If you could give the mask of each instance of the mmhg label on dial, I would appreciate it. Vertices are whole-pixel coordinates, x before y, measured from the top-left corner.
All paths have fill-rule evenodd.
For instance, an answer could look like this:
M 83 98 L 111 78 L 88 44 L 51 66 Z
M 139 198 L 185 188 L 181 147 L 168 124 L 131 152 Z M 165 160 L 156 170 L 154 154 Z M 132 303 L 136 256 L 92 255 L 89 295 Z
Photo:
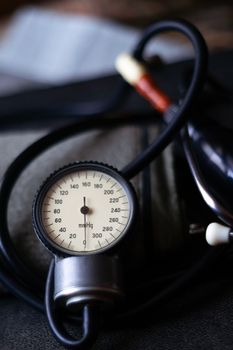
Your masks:
M 41 207 L 41 219 L 44 233 L 53 244 L 71 252 L 86 253 L 100 250 L 104 250 L 115 244 L 126 230 L 128 226 L 131 216 L 132 207 L 127 189 L 114 177 L 102 171 L 91 169 L 83 169 L 71 172 L 65 175 L 52 184 L 43 199 Z

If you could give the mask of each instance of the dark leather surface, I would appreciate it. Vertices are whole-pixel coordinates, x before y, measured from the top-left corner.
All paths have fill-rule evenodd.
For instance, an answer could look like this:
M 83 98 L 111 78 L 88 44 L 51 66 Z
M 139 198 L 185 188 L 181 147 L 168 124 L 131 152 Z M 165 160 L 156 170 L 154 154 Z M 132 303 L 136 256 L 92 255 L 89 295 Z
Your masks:
M 194 350 L 231 350 L 233 347 L 233 296 L 232 298 L 233 289 L 232 287 L 226 291 L 223 291 L 220 296 L 216 297 L 212 300 L 187 311 L 183 310 L 183 315 L 177 317 L 164 315 L 163 319 L 157 320 L 145 326 L 131 327 L 124 329 L 102 330 L 93 350 L 105 349 L 118 350 L 173 350 L 177 349 Z M 44 316 L 38 312 L 14 298 L 7 297 L 0 300 L 0 346 L 1 350 L 20 350 L 25 349 L 48 350 L 63 349 L 63 347 L 58 345 L 51 334 Z

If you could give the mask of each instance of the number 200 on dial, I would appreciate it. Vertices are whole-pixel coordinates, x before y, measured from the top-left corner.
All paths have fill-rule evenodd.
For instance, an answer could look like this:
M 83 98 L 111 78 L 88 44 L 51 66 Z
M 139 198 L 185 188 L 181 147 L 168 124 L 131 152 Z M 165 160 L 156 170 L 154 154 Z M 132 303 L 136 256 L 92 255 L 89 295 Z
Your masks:
M 130 184 L 115 170 L 110 167 L 97 163 L 76 163 L 60 170 L 49 177 L 40 190 L 34 203 L 33 214 L 34 227 L 39 237 L 46 246 L 54 252 L 56 250 L 64 252 L 70 255 L 89 254 L 109 249 L 115 245 L 125 234 L 129 229 L 132 223 L 135 209 L 135 197 L 134 192 Z

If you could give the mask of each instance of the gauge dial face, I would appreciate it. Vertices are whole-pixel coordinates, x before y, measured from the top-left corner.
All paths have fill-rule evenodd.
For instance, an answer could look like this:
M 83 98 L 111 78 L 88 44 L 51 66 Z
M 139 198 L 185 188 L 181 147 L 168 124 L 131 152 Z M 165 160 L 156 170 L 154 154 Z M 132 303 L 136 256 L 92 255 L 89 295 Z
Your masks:
M 134 203 L 132 190 L 128 183 L 116 172 L 110 168 L 100 165 L 77 164 L 64 169 L 57 173 L 48 182 L 40 195 L 40 200 L 35 203 L 36 216 L 36 230 L 40 237 L 47 240 L 54 248 L 69 254 L 89 254 L 108 249 L 117 243 L 122 237 L 128 229 L 132 220 Z

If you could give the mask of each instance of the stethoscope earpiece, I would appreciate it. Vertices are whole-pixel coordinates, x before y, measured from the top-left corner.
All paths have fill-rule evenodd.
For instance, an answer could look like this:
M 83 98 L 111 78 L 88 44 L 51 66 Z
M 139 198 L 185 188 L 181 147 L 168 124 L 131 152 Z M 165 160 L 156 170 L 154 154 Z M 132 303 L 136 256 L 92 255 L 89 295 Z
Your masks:
M 213 223 L 209 224 L 206 230 L 206 240 L 209 245 L 214 246 L 230 243 L 233 237 L 233 233 L 231 228 L 218 223 Z

